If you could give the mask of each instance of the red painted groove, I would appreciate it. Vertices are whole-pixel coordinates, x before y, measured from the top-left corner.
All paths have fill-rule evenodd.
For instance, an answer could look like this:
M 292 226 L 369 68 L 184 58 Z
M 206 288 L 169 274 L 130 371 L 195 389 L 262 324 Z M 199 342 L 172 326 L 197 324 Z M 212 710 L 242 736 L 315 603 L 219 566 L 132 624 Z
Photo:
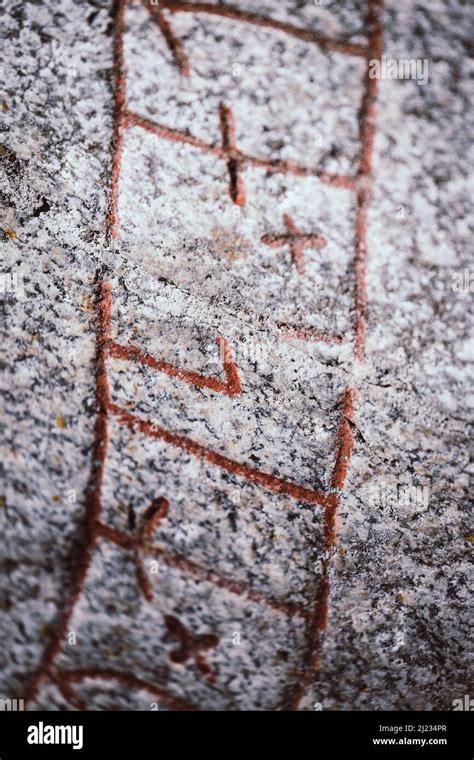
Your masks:
M 106 219 L 107 238 L 114 239 L 118 234 L 118 197 L 121 162 L 125 124 L 124 120 L 125 106 L 125 75 L 123 45 L 124 25 L 124 17 L 126 0 L 114 0 L 113 11 L 114 25 L 113 59 L 112 71 L 113 79 L 113 116 L 111 146 L 111 165 L 108 204 Z
M 359 119 L 360 161 L 359 161 L 355 242 L 354 268 L 356 284 L 355 293 L 355 356 L 358 361 L 363 360 L 365 353 L 365 343 L 367 312 L 367 296 L 366 277 L 367 255 L 367 208 L 371 195 L 372 156 L 375 133 L 376 102 L 378 86 L 378 80 L 369 77 L 369 60 L 381 58 L 383 42 L 382 35 L 381 17 L 383 10 L 383 0 L 367 0 L 367 17 L 366 22 L 369 44 L 366 60 L 367 64 L 365 74 L 364 93 L 360 110 Z
M 115 544 L 124 549 L 135 549 L 136 545 L 136 538 L 132 535 L 117 530 L 100 521 L 96 522 L 96 535 L 105 538 Z
M 331 479 L 331 486 L 334 490 L 339 492 L 343 490 L 353 444 L 352 425 L 354 420 L 355 398 L 353 388 L 348 388 L 343 395 L 341 413 L 341 418 L 338 429 L 336 462 Z M 324 515 L 324 535 L 323 544 L 325 552 L 329 555 L 335 544 L 336 538 L 336 514 L 338 506 L 338 499 L 335 499 L 326 507 Z
M 241 386 L 237 368 L 229 342 L 221 336 L 217 336 L 216 341 L 219 348 L 220 354 L 223 364 L 224 371 L 226 375 L 229 395 L 239 395 L 241 392 Z
M 325 343 L 329 345 L 338 344 L 342 344 L 348 342 L 344 337 L 337 335 L 332 335 L 319 330 L 315 328 L 306 328 L 297 326 L 282 322 L 277 322 L 276 326 L 282 331 L 284 339 L 294 339 L 303 340 L 308 342 Z
M 381 17 L 383 9 L 383 0 L 367 0 L 366 24 L 369 42 L 366 58 L 367 65 L 364 75 L 364 93 L 359 117 L 360 157 L 358 179 L 354 266 L 356 282 L 355 305 L 355 337 L 354 356 L 357 361 L 363 360 L 365 352 L 366 312 L 367 304 L 366 279 L 367 245 L 367 207 L 371 194 L 371 179 L 373 146 L 375 134 L 375 119 L 377 88 L 377 80 L 369 77 L 369 61 L 373 58 L 380 58 L 382 51 L 382 32 Z M 327 626 L 328 607 L 330 588 L 329 573 L 330 552 L 334 548 L 336 537 L 335 521 L 339 500 L 336 496 L 333 503 L 327 506 L 325 513 L 324 543 L 326 551 L 326 557 L 323 563 L 323 581 L 315 604 L 313 622 L 308 628 L 308 644 L 302 670 L 295 675 L 296 686 L 291 687 L 289 693 L 289 709 L 297 709 L 302 697 L 307 689 L 315 672 L 318 668 L 323 634 Z M 352 445 L 351 423 L 354 418 L 355 399 L 353 391 L 348 389 L 343 400 L 343 412 L 338 435 L 338 455 L 332 477 L 332 485 L 339 489 L 343 487 Z
M 236 160 L 241 170 L 249 166 L 264 169 L 271 173 L 281 173 L 304 177 L 313 176 L 325 184 L 345 189 L 355 189 L 358 178 L 343 174 L 333 174 L 314 169 L 292 162 L 275 159 L 260 158 L 247 155 L 236 149 L 225 149 L 219 145 L 210 144 L 186 132 L 163 126 L 151 120 L 132 112 L 127 111 L 124 118 L 128 127 L 136 126 L 161 138 L 190 146 L 215 156 L 228 162 L 230 158 Z
M 354 421 L 355 395 L 352 388 L 347 388 L 343 394 L 341 408 L 341 419 L 338 427 L 336 463 L 331 476 L 331 488 L 337 490 L 343 489 L 351 452 L 352 444 L 352 430 L 351 425 Z
M 306 645 L 301 667 L 293 675 L 292 682 L 283 699 L 282 708 L 296 710 L 318 667 L 323 635 L 327 625 L 327 621 L 330 585 L 328 574 L 331 552 L 334 547 L 336 538 L 335 521 L 340 498 L 338 492 L 331 495 L 330 502 L 325 509 L 323 542 L 325 553 L 322 563 L 322 576 L 311 618 L 308 623 L 306 633 Z M 348 387 L 343 394 L 341 416 L 337 434 L 337 450 L 336 459 L 331 479 L 331 486 L 339 491 L 343 489 L 352 446 L 352 434 L 351 425 L 354 415 L 354 391 Z
M 222 147 L 225 153 L 229 156 L 227 164 L 229 175 L 229 193 L 231 198 L 234 203 L 241 206 L 245 206 L 245 193 L 242 179 L 239 172 L 240 168 L 239 163 L 239 159 L 235 156 L 240 155 L 236 148 L 235 141 L 235 128 L 233 116 L 231 109 L 221 102 L 219 109 L 220 126 L 222 137 Z
M 309 168 L 293 162 L 276 159 L 256 158 L 243 156 L 242 167 L 250 166 L 264 169 L 271 173 L 279 173 L 290 174 L 303 177 L 308 176 L 313 176 L 323 183 L 335 187 L 343 189 L 353 189 L 356 185 L 356 179 L 347 174 L 335 174 L 326 172 L 316 169 Z
M 98 520 L 95 527 L 97 536 L 104 538 L 119 546 L 120 548 L 132 551 L 137 584 L 145 599 L 150 603 L 153 599 L 153 590 L 150 582 L 143 567 L 139 551 L 142 547 L 140 542 L 136 537 L 116 530 Z
M 135 554 L 135 571 L 138 585 L 145 599 L 150 603 L 153 599 L 153 591 L 152 586 L 149 580 L 140 558 L 140 557 L 137 551 Z
M 228 591 L 233 594 L 247 598 L 251 601 L 262 604 L 291 618 L 297 616 L 303 619 L 308 619 L 310 614 L 303 605 L 273 598 L 266 595 L 254 589 L 244 582 L 229 579 L 220 575 L 214 571 L 205 568 L 181 555 L 174 554 L 160 547 L 143 541 L 139 548 L 146 554 L 157 558 L 169 567 L 176 569 L 184 574 Z M 100 522 L 97 526 L 97 534 L 126 550 L 134 550 L 137 546 L 136 539 L 130 535 L 112 528 Z
M 205 376 L 193 371 L 185 370 L 163 361 L 159 361 L 149 354 L 142 351 L 136 346 L 124 346 L 113 341 L 108 344 L 108 352 L 113 358 L 135 362 L 164 373 L 171 377 L 201 388 L 206 388 L 230 396 L 240 395 L 241 387 L 236 367 L 232 359 L 232 354 L 227 340 L 218 335 L 216 340 L 223 362 L 224 371 L 227 379 L 225 383 L 215 378 Z
M 87 679 L 108 681 L 107 682 L 115 681 L 128 689 L 145 690 L 154 696 L 166 706 L 172 709 L 183 711 L 197 711 L 200 709 L 195 705 L 173 695 L 165 689 L 157 686 L 143 679 L 127 674 L 109 669 L 91 668 L 89 669 L 61 670 L 55 674 L 55 681 L 64 684 L 69 684 L 81 683 Z
M 169 503 L 164 497 L 157 497 L 147 509 L 144 516 L 142 524 L 139 530 L 139 541 L 142 542 L 149 538 L 158 527 L 162 520 L 166 518 L 169 510 Z
M 162 33 L 164 38 L 173 57 L 175 63 L 181 74 L 188 77 L 190 73 L 189 65 L 181 40 L 175 36 L 170 24 L 162 12 L 161 8 L 157 5 L 153 5 L 147 0 L 142 0 L 143 6 L 150 11 L 153 19 Z
M 185 436 L 173 433 L 138 417 L 111 402 L 109 409 L 119 422 L 129 427 L 132 431 L 136 430 L 152 438 L 159 439 L 231 473 L 241 477 L 248 481 L 259 485 L 268 490 L 282 495 L 286 495 L 300 501 L 314 504 L 325 505 L 329 503 L 329 495 L 325 493 L 316 491 L 268 474 L 226 457 L 204 446 Z
M 207 2 L 181 2 L 173 0 L 160 0 L 160 6 L 174 12 L 204 13 L 224 17 L 283 32 L 310 43 L 314 43 L 329 50 L 356 56 L 366 56 L 367 46 L 359 44 L 330 38 L 312 29 L 303 28 L 256 13 L 242 10 L 232 5 L 217 5 Z
M 304 275 L 304 251 L 305 247 L 310 247 L 318 250 L 326 246 L 327 242 L 325 238 L 319 235 L 312 233 L 307 234 L 303 233 L 298 229 L 293 220 L 288 214 L 284 214 L 283 219 L 287 232 L 279 235 L 270 234 L 266 234 L 261 237 L 261 241 L 268 246 L 274 248 L 278 248 L 288 244 L 290 250 L 292 259 L 297 271 L 300 275 Z
M 50 641 L 44 650 L 39 664 L 24 693 L 25 705 L 34 698 L 41 684 L 49 674 L 52 665 L 63 644 L 74 608 L 82 589 L 91 558 L 91 554 L 95 539 L 95 526 L 101 511 L 101 492 L 108 438 L 107 421 L 109 398 L 105 356 L 105 346 L 109 338 L 111 298 L 109 285 L 101 282 L 98 287 L 98 293 L 96 333 L 95 370 L 97 416 L 94 429 L 91 470 L 89 481 L 86 493 L 84 534 L 78 556 L 75 563 L 77 570 L 69 594 L 64 600 Z
M 152 502 L 146 510 L 136 536 L 133 553 L 134 557 L 136 577 L 138 585 L 145 599 L 150 603 L 153 599 L 153 588 L 143 565 L 140 551 L 143 547 L 145 539 L 154 532 L 158 527 L 160 523 L 167 515 L 169 507 L 169 502 L 161 496 Z
M 74 691 L 69 684 L 63 681 L 54 674 L 51 674 L 50 679 L 54 683 L 65 700 L 78 711 L 87 711 L 87 703 L 79 697 Z

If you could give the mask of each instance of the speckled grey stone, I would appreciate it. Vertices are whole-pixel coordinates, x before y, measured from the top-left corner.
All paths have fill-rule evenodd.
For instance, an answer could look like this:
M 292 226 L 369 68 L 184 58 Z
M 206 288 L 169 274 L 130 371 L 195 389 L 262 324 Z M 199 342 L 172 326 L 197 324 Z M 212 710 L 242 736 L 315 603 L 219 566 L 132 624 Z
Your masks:
M 298 709 L 448 709 L 468 691 L 470 545 L 469 426 L 472 419 L 472 288 L 456 289 L 456 278 L 469 279 L 468 239 L 473 227 L 468 176 L 473 89 L 468 27 L 473 14 L 464 3 L 447 0 L 425 3 L 387 1 L 382 21 L 386 56 L 429 60 L 429 83 L 381 79 L 368 222 L 368 311 L 365 361 L 353 359 L 355 192 L 317 180 L 251 166 L 240 171 L 247 203 L 240 208 L 230 198 L 228 166 L 223 158 L 131 126 L 125 130 L 118 197 L 118 237 L 106 236 L 113 118 L 113 6 L 108 0 L 57 0 L 53 3 L 7 0 L 2 15 L 5 60 L 0 141 L 2 272 L 18 277 L 2 296 L 5 363 L 2 458 L 5 477 L 0 513 L 2 532 L 2 631 L 0 697 L 21 697 L 30 685 L 74 587 L 87 505 L 97 407 L 95 376 L 97 280 L 111 283 L 111 339 L 151 354 L 157 361 L 223 380 L 217 334 L 228 340 L 243 391 L 230 397 L 121 358 L 107 359 L 111 401 L 144 420 L 230 459 L 312 491 L 330 490 L 343 389 L 352 385 L 357 393 L 353 451 L 338 512 L 336 544 L 331 548 L 329 612 L 318 663 Z M 111 417 L 102 491 L 102 522 L 122 536 L 136 531 L 156 498 L 167 498 L 170 508 L 153 533 L 153 547 L 200 569 L 196 573 L 141 550 L 137 553 L 153 595 L 150 601 L 139 591 L 136 550 L 99 538 L 67 627 L 51 671 L 82 670 L 73 694 L 90 709 L 174 709 L 145 683 L 204 709 L 281 709 L 301 675 L 305 643 L 305 619 L 322 587 L 324 507 L 262 486 L 168 442 L 133 431 Z M 130 3 L 126 9 L 124 46 L 127 107 L 144 118 L 220 146 L 219 104 L 233 109 L 236 147 L 246 154 L 354 176 L 357 170 L 359 117 L 365 59 L 315 45 L 277 30 L 211 15 L 179 13 L 166 15 L 190 62 L 190 78 L 180 75 L 165 39 L 142 4 Z M 364 44 L 364 2 L 238 1 L 238 7 L 356 44 Z M 301 231 L 325 237 L 325 248 L 304 250 L 305 276 L 298 275 L 288 246 L 270 247 L 261 238 L 284 233 L 287 214 Z M 169 616 L 180 620 L 192 637 L 216 636 L 203 655 L 172 660 L 179 641 L 170 631 Z M 30 709 L 70 710 L 77 706 L 46 676 L 35 691 Z M 334 345 L 302 340 L 282 332 L 282 324 L 339 338 Z M 103 677 L 100 671 L 134 677 L 134 685 Z

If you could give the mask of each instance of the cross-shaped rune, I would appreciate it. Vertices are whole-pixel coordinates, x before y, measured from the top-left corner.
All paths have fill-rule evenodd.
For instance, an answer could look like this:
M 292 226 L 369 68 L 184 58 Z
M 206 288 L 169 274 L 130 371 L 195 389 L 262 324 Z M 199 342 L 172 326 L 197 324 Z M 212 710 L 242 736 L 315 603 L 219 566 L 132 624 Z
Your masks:
M 207 650 L 216 647 L 219 642 L 219 638 L 213 634 L 204 634 L 193 636 L 181 622 L 179 619 L 172 615 L 165 615 L 165 624 L 168 630 L 164 640 L 171 638 L 178 639 L 179 643 L 176 649 L 170 652 L 170 660 L 174 663 L 181 664 L 192 658 L 195 662 L 198 669 L 212 684 L 215 680 L 215 674 L 213 669 L 206 662 L 200 650 Z
M 261 237 L 261 241 L 270 247 L 275 248 L 288 245 L 290 249 L 291 255 L 297 271 L 300 275 L 304 274 L 304 264 L 303 255 L 305 247 L 310 247 L 314 249 L 321 249 L 326 246 L 327 242 L 325 238 L 320 235 L 312 233 L 305 234 L 299 230 L 289 215 L 284 214 L 283 219 L 287 232 L 280 235 L 267 234 Z

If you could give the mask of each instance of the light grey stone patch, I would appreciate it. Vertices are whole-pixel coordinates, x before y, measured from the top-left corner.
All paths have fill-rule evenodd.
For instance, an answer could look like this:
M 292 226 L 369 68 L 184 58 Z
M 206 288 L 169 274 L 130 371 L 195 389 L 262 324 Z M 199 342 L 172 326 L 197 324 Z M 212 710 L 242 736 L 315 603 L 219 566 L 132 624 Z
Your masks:
M 248 169 L 242 174 L 248 202 L 242 210 L 234 205 L 229 197 L 227 168 L 224 162 L 190 147 L 163 141 L 138 129 L 127 132 L 119 209 L 120 219 L 120 239 L 127 247 L 127 258 L 146 267 L 153 274 L 168 278 L 206 300 L 214 300 L 228 310 L 239 310 L 277 323 L 282 322 L 304 329 L 316 329 L 332 337 L 350 341 L 352 337 L 354 282 L 352 274 L 352 257 L 354 210 L 354 194 L 344 189 L 324 187 L 316 178 L 300 179 L 282 175 L 269 177 L 260 169 Z M 283 217 L 289 215 L 302 232 L 321 235 L 328 243 L 320 251 L 306 247 L 303 253 L 305 275 L 298 273 L 287 244 L 274 249 L 261 240 L 266 235 L 281 235 L 287 232 Z M 199 216 L 193 211 L 198 206 Z
M 111 21 L 109 3 L 102 1 L 94 4 L 65 0 L 49 5 L 9 1 L 5 9 L 6 33 L 12 47 L 6 46 L 3 53 L 8 55 L 5 71 L 1 139 L 7 153 L 0 162 L 3 169 L 6 162 L 7 183 L 2 184 L 6 205 L 14 210 L 25 236 L 39 229 L 61 236 L 61 244 L 79 245 L 89 242 L 102 233 L 108 177 L 111 104 L 109 94 L 111 47 L 107 44 Z M 98 37 L 105 43 L 97 46 Z

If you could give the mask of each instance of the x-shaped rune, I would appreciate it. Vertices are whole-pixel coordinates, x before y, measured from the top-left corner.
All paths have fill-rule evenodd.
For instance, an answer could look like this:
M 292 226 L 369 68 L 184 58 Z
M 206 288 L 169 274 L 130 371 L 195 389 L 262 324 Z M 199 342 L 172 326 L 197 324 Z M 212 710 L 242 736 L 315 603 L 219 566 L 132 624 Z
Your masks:
M 164 640 L 171 638 L 178 639 L 179 643 L 176 649 L 172 650 L 170 654 L 170 660 L 174 663 L 181 664 L 192 658 L 195 662 L 198 669 L 207 679 L 212 684 L 215 680 L 215 674 L 213 669 L 206 662 L 200 650 L 208 650 L 216 647 L 219 642 L 219 638 L 213 634 L 204 634 L 193 636 L 181 622 L 179 619 L 172 615 L 166 615 L 164 621 L 167 628 L 167 634 L 165 634 Z
M 327 242 L 325 238 L 320 235 L 312 233 L 305 234 L 299 230 L 289 215 L 284 214 L 283 219 L 287 232 L 280 235 L 265 234 L 261 239 L 263 243 L 273 248 L 277 248 L 285 245 L 289 246 L 292 258 L 297 271 L 300 275 L 304 274 L 304 261 L 303 256 L 305 247 L 308 247 L 319 250 L 326 246 Z
M 146 543 L 164 518 L 168 515 L 169 503 L 164 497 L 156 497 L 145 512 L 142 522 L 138 530 L 135 530 L 135 516 L 133 511 L 129 511 L 129 532 L 118 531 L 108 526 L 99 520 L 95 525 L 96 534 L 125 549 L 131 550 L 133 554 L 138 585 L 147 601 L 151 602 L 153 598 L 153 590 L 142 563 L 141 553 L 146 547 Z

